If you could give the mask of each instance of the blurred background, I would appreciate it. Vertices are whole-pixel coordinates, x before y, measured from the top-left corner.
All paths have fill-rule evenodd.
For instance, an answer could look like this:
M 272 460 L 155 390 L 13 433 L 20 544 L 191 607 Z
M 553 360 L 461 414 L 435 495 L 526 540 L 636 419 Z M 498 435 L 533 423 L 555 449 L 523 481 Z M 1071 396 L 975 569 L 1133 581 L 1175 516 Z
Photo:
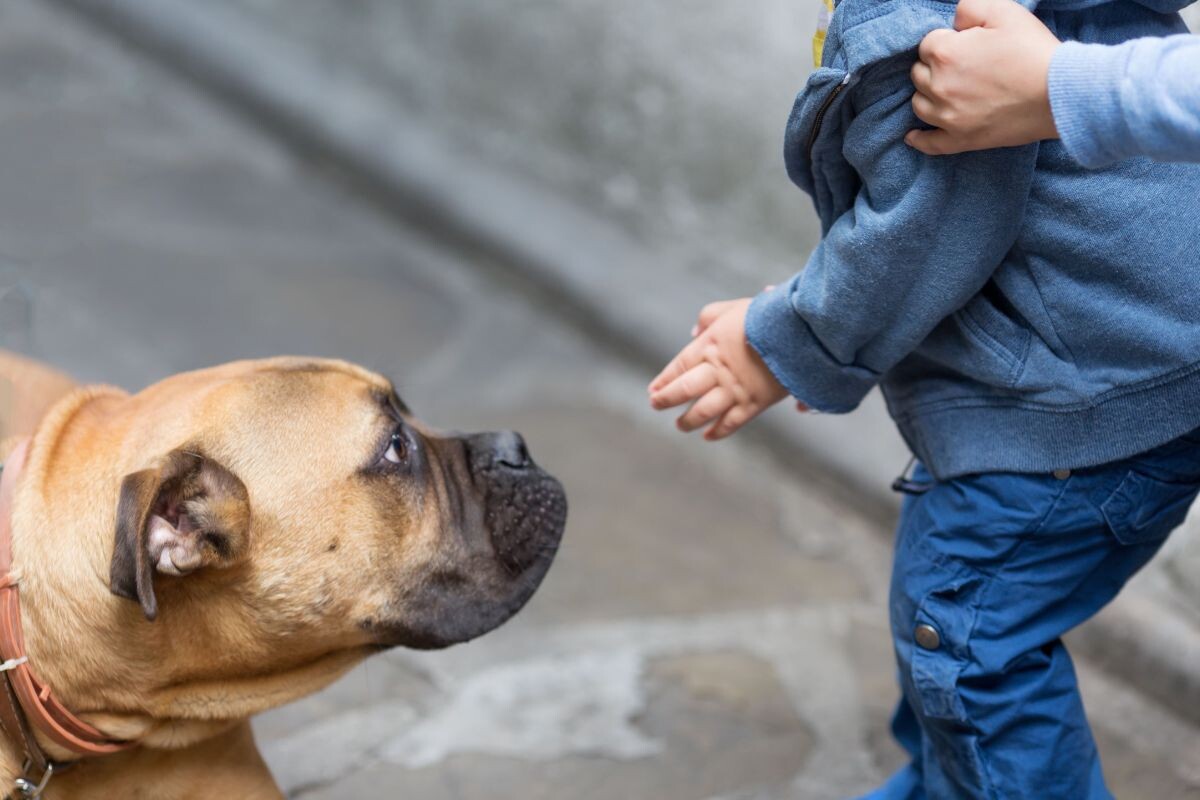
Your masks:
M 345 357 L 394 377 L 408 404 L 432 424 L 461 428 L 514 427 L 526 434 L 536 459 L 566 482 L 572 512 L 562 552 L 542 590 L 514 622 L 479 641 L 439 653 L 394 652 L 377 657 L 323 693 L 258 719 L 258 740 L 282 787 L 294 798 L 843 798 L 871 788 L 901 761 L 885 727 L 896 696 L 885 609 L 890 529 L 897 503 L 886 487 L 908 458 L 875 396 L 853 417 L 803 417 L 783 407 L 728 443 L 704 446 L 646 409 L 644 384 L 686 338 L 696 311 L 707 300 L 753 293 L 799 269 L 818 232 L 805 196 L 787 182 L 780 156 L 783 122 L 809 70 L 817 4 L 811 0 L 674 4 L 579 0 L 478 3 L 426 0 L 9 0 L 0 12 L 0 345 L 45 359 L 81 379 L 137 389 L 171 373 L 237 358 L 296 353 Z M 1074 635 L 1074 650 L 1112 786 L 1121 798 L 1200 798 L 1200 525 L 1192 521 L 1111 609 Z

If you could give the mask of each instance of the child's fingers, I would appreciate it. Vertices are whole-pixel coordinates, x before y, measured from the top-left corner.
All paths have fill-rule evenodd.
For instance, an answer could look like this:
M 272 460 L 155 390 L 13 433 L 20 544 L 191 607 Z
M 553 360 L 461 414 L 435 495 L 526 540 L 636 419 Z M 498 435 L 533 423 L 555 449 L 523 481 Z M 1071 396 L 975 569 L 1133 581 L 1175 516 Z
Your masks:
M 727 437 L 733 434 L 755 416 L 755 412 L 743 405 L 734 405 L 719 418 L 704 434 L 704 438 L 709 441 L 716 441 Z
M 703 396 L 715 387 L 718 382 L 716 369 L 711 364 L 704 362 L 687 371 L 665 386 L 651 393 L 651 406 L 659 410 L 670 408 Z
M 649 392 L 653 394 L 682 375 L 690 369 L 703 361 L 700 355 L 702 344 L 697 340 L 693 339 L 654 379 L 649 386 Z
M 706 393 L 698 400 L 682 415 L 677 419 L 677 427 L 684 432 L 689 432 L 699 428 L 723 415 L 733 404 L 733 396 L 728 390 L 722 387 L 716 387 Z
M 736 301 L 721 301 L 710 303 L 703 307 L 699 313 L 697 322 L 691 331 L 694 338 L 706 329 L 723 313 Z
M 687 348 L 676 355 L 650 383 L 648 387 L 648 391 L 652 396 L 662 388 L 680 376 L 689 368 L 684 355 Z

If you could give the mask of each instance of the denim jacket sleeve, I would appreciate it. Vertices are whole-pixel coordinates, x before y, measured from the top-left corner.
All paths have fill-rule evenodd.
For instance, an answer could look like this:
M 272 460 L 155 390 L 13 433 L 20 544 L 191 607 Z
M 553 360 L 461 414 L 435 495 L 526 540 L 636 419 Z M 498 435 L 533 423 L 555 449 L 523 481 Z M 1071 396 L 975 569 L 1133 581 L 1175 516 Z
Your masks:
M 804 95 L 822 81 L 816 73 L 799 97 L 789 130 L 789 173 L 813 197 L 825 232 L 802 273 L 754 299 L 745 321 L 748 340 L 788 391 L 813 409 L 834 413 L 852 411 L 881 376 L 917 347 L 941 320 L 963 306 L 984 286 L 1018 236 L 1037 155 L 1037 145 L 936 158 L 924 156 L 903 143 L 904 133 L 919 124 L 911 111 L 910 54 L 878 63 L 858 80 L 847 74 L 848 98 L 835 109 L 826 99 L 808 119 L 799 109 L 811 99 Z

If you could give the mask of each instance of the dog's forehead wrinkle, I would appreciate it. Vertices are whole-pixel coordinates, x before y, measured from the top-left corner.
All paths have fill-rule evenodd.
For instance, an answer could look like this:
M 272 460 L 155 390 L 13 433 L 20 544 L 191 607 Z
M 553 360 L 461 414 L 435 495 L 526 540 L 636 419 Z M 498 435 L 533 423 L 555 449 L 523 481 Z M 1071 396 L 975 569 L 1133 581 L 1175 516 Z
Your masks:
M 209 389 L 206 414 L 212 416 L 232 412 L 241 418 L 273 423 L 294 414 L 310 412 L 325 413 L 340 405 L 348 408 L 358 405 L 365 410 L 375 408 L 378 394 L 390 391 L 390 384 L 381 377 L 357 370 L 316 368 L 279 369 L 266 368 L 220 382 Z

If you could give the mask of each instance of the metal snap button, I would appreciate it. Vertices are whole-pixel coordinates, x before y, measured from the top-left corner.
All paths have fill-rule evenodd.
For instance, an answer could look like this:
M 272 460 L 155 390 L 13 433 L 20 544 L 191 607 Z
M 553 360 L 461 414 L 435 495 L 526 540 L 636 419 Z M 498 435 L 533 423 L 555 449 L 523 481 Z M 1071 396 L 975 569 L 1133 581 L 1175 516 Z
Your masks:
M 940 644 L 940 635 L 937 630 L 931 625 L 922 623 L 917 625 L 914 632 L 914 638 L 917 644 L 922 648 L 928 650 L 935 650 L 939 648 Z
M 1053 471 L 1053 477 L 1059 480 L 1065 480 L 1071 477 L 1072 472 L 1068 469 L 1059 469 Z

